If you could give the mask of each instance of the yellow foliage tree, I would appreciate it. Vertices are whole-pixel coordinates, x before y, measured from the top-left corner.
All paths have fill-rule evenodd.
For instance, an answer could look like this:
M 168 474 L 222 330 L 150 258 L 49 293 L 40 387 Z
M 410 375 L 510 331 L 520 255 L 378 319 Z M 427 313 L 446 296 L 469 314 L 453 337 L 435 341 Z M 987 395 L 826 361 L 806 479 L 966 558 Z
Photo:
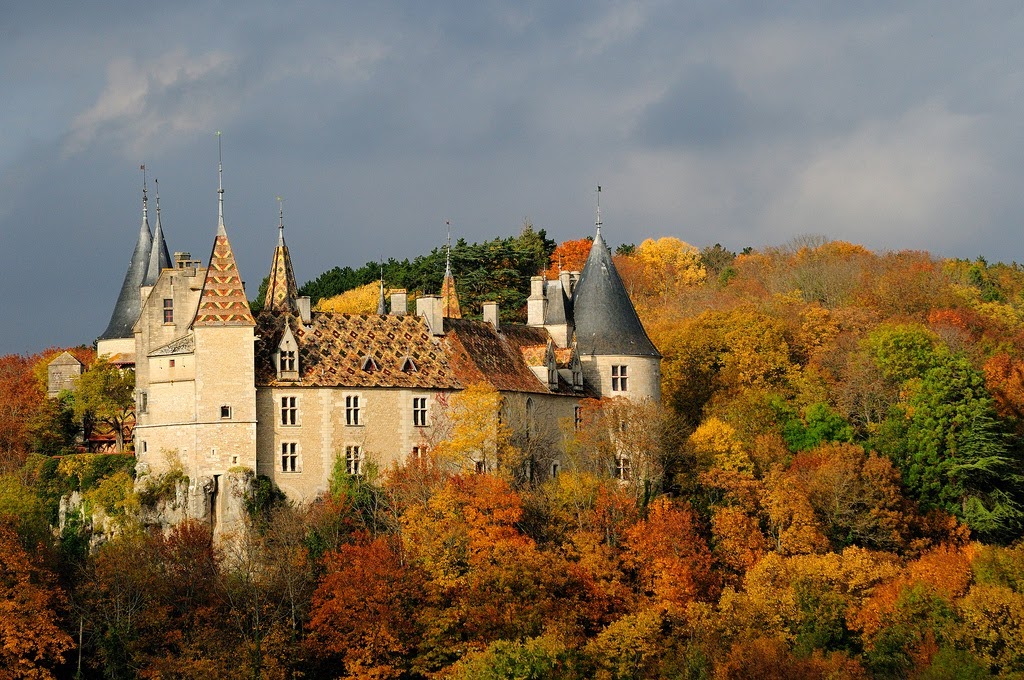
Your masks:
M 638 246 L 632 257 L 639 270 L 636 274 L 639 292 L 658 299 L 664 304 L 686 288 L 702 283 L 706 277 L 706 271 L 700 260 L 700 253 L 698 249 L 674 237 L 664 237 L 656 240 L 648 238 Z
M 750 458 L 744 449 L 737 436 L 736 430 L 727 423 L 714 416 L 704 421 L 691 435 L 689 440 L 698 456 L 699 461 L 710 467 L 715 467 L 723 470 L 747 473 L 751 473 L 753 468 Z
M 462 473 L 472 473 L 478 471 L 498 471 L 504 474 L 514 474 L 522 463 L 521 456 L 512 444 L 511 429 L 500 417 L 502 406 L 502 397 L 494 387 L 486 383 L 480 382 L 471 385 L 451 398 L 449 406 L 438 425 L 447 431 L 447 436 L 436 445 L 432 453 L 435 463 Z
M 315 307 L 315 311 L 354 314 L 371 314 L 376 312 L 379 299 L 379 283 L 373 282 L 347 291 L 338 295 L 320 300 Z

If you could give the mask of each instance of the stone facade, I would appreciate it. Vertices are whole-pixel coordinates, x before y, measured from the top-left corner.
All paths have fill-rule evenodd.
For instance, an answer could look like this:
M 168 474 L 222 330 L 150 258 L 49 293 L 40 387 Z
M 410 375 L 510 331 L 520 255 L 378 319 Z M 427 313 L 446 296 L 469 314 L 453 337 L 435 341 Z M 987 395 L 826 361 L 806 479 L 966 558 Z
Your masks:
M 532 280 L 528 324 L 499 324 L 496 305 L 488 303 L 484 322 L 461 318 L 451 271 L 447 269 L 441 297 L 418 297 L 417 315 L 407 315 L 405 294 L 392 298 L 393 310 L 386 314 L 383 293 L 377 314 L 357 315 L 309 312 L 309 301 L 299 297 L 281 223 L 264 307 L 258 316 L 251 314 L 223 221 L 223 206 L 210 262 L 198 263 L 182 252 L 139 291 L 141 303 L 129 349 L 124 338 L 106 337 L 99 349 L 134 355 L 137 393 L 136 453 L 145 470 L 154 476 L 178 468 L 190 481 L 176 507 L 187 516 L 204 517 L 219 531 L 240 520 L 237 497 L 255 474 L 268 476 L 291 500 L 309 501 L 325 491 L 336 465 L 351 474 L 364 474 L 371 464 L 382 470 L 428 452 L 447 431 L 443 413 L 455 393 L 482 381 L 501 393 L 502 407 L 494 416 L 509 427 L 518 446 L 529 452 L 532 476 L 553 474 L 559 463 L 562 442 L 574 425 L 582 398 L 623 396 L 636 401 L 660 399 L 660 357 L 642 329 L 599 233 L 583 273 L 565 273 L 554 281 Z M 587 332 L 585 353 L 578 345 L 581 318 Z

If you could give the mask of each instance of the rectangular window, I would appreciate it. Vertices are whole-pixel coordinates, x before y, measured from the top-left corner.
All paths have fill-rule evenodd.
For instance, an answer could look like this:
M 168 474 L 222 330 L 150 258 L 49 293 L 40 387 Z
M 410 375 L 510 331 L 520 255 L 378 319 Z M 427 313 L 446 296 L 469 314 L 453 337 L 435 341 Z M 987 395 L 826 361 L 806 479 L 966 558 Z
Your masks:
M 139 413 L 148 413 L 148 393 L 145 391 L 140 391 L 138 396 L 139 398 Z
M 559 463 L 555 462 L 551 464 L 551 478 L 555 478 L 558 476 L 560 468 Z
M 143 454 L 147 453 L 147 442 L 142 440 L 141 445 L 141 451 Z
M 425 427 L 427 424 L 427 397 L 413 397 L 413 416 L 414 426 L 421 427 Z
M 615 457 L 615 478 L 622 480 L 631 480 L 631 466 L 629 456 L 620 455 Z
M 581 406 L 576 406 L 574 409 L 574 430 L 578 431 L 582 428 L 583 420 L 583 410 Z
M 163 301 L 163 323 L 168 324 L 173 323 L 173 299 L 169 298 L 165 298 Z
M 612 371 L 612 392 L 624 392 L 628 391 L 628 386 L 627 365 L 614 365 L 611 367 Z
M 168 365 L 171 369 L 172 368 L 176 366 L 176 360 L 174 359 L 170 359 Z
M 411 460 L 418 464 L 425 464 L 427 460 L 427 455 L 428 447 L 425 445 L 412 446 Z
M 293 350 L 280 350 L 280 370 L 283 372 L 295 372 L 295 355 L 297 353 Z
M 363 472 L 361 447 L 357 445 L 347 445 L 345 450 L 346 454 L 346 473 L 353 476 L 360 476 Z
M 281 445 L 281 472 L 298 472 L 298 464 L 297 443 L 293 442 L 283 442 Z
M 345 421 L 347 426 L 357 426 L 361 425 L 360 410 L 360 397 L 357 395 L 345 395 Z
M 231 419 L 231 407 L 227 405 L 222 405 L 220 408 L 220 415 L 221 419 Z
M 297 425 L 297 397 L 291 396 L 281 397 L 281 425 Z
M 482 474 L 486 472 L 486 465 L 485 461 L 475 461 L 475 474 Z

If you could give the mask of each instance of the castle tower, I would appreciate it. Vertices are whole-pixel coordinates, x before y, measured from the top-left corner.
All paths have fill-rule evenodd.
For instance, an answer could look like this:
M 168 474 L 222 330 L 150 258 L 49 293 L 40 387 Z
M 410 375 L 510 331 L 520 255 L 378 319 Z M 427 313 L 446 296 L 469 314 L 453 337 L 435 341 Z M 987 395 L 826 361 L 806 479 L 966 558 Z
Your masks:
M 222 168 L 219 163 L 218 227 L 196 313 L 191 325 L 194 342 L 195 381 L 195 451 L 193 460 L 186 462 L 193 474 L 212 477 L 215 494 L 226 490 L 218 484 L 227 479 L 224 475 L 233 467 L 243 466 L 256 470 L 256 421 L 254 351 L 254 321 L 224 222 Z
M 173 266 L 165 240 L 162 225 L 158 181 L 155 179 L 156 191 L 156 224 L 146 273 L 142 285 L 150 288 L 154 286 L 162 270 Z
M 140 314 L 142 301 L 141 294 L 141 287 L 144 283 L 150 258 L 153 241 L 148 221 L 148 201 L 146 185 L 144 180 L 142 204 L 142 219 L 138 237 L 120 292 L 107 328 L 99 338 L 97 344 L 97 351 L 100 356 L 112 356 L 119 353 L 134 353 L 135 349 L 133 326 Z
M 269 311 L 298 313 L 298 290 L 289 251 L 284 239 L 283 208 L 282 203 L 279 214 L 278 243 L 274 253 L 272 265 L 268 281 L 263 309 Z
M 660 400 L 660 354 L 647 335 L 612 260 L 612 255 L 601 234 L 600 206 L 598 206 L 595 239 L 582 273 L 573 293 L 573 317 L 578 350 L 583 367 L 585 381 L 595 389 L 601 397 L 625 397 L 638 401 L 646 399 Z

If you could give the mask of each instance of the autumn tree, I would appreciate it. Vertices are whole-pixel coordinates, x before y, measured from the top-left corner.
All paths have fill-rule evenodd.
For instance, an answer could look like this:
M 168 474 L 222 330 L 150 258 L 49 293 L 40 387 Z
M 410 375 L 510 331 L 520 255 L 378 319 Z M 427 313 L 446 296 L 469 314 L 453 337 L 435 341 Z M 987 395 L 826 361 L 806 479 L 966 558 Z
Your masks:
M 86 420 L 104 425 L 114 434 L 117 453 L 124 453 L 125 438 L 130 436 L 134 421 L 134 392 L 135 386 L 134 371 L 114 366 L 101 359 L 76 380 L 72 396 L 73 411 L 77 421 L 82 422 Z
M 550 256 L 550 265 L 545 272 L 546 279 L 556 279 L 560 272 L 582 271 L 593 243 L 593 239 L 589 237 L 580 239 L 564 241 L 556 247 Z
M 11 354 L 0 357 L 0 471 L 11 471 L 16 468 L 23 462 L 28 450 L 30 422 L 44 398 L 44 394 L 39 388 L 33 375 L 32 367 L 37 363 L 38 357 Z
M 344 292 L 333 297 L 321 299 L 316 305 L 315 311 L 351 314 L 370 314 L 375 313 L 378 307 L 380 292 L 380 284 L 376 282 L 371 282 Z
M 74 647 L 73 641 L 60 627 L 61 610 L 66 606 L 65 597 L 52 574 L 39 564 L 23 546 L 16 531 L 6 520 L 0 518 L 0 613 L 0 678 L 52 678 L 54 668 L 64 662 L 64 654 Z

